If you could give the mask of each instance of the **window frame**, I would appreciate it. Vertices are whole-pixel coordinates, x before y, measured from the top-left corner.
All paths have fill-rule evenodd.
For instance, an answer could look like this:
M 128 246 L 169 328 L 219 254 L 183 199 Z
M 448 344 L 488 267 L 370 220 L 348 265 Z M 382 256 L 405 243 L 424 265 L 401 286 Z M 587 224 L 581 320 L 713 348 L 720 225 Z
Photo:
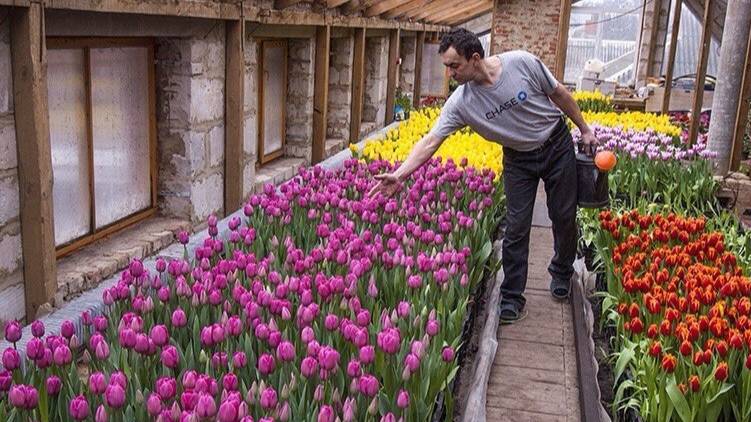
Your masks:
M 84 60 L 82 72 L 84 77 L 86 100 L 86 126 L 87 160 L 88 164 L 86 170 L 89 176 L 89 206 L 90 216 L 88 233 L 56 247 L 56 259 L 61 258 L 86 246 L 102 238 L 117 232 L 155 215 L 157 211 L 157 148 L 155 70 L 155 59 L 154 55 L 155 39 L 148 37 L 46 37 L 46 46 L 48 50 L 59 49 L 83 50 Z M 96 227 L 96 199 L 95 195 L 93 121 L 90 52 L 91 48 L 120 48 L 123 47 L 145 47 L 147 51 L 148 117 L 149 133 L 150 205 L 134 213 L 99 228 Z
M 258 154 L 257 167 L 267 164 L 278 158 L 283 157 L 286 144 L 286 126 L 289 64 L 289 45 L 287 39 L 269 38 L 256 38 L 258 51 L 257 57 L 258 67 L 257 65 L 258 93 L 257 97 L 258 121 L 257 148 Z M 283 97 L 281 115 L 281 121 L 283 122 L 281 134 L 281 147 L 277 150 L 267 154 L 263 149 L 265 112 L 264 103 L 264 51 L 268 46 L 282 47 L 284 52 L 283 75 Z

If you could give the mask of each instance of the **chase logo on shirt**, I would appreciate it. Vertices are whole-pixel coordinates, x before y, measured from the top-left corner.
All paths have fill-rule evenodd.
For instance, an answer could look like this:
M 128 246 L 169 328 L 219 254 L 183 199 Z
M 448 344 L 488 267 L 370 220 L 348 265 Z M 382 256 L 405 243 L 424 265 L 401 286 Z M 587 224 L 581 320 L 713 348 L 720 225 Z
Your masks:
M 517 105 L 523 102 L 527 99 L 528 95 L 525 91 L 519 91 L 517 95 L 490 111 L 485 114 L 486 119 L 490 120 L 496 117 L 501 115 L 504 111 L 508 110 Z

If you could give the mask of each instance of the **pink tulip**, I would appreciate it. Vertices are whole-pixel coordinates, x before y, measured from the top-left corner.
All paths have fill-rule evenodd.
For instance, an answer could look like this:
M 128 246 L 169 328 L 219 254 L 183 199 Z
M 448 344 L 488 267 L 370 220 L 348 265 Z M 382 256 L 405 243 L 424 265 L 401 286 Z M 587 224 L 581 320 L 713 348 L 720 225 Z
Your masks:
M 95 355 L 98 360 L 106 360 L 109 356 L 110 353 L 108 344 L 105 340 L 101 340 L 96 346 L 95 351 Z
M 293 344 L 287 341 L 282 341 L 277 347 L 276 351 L 277 357 L 280 361 L 285 362 L 289 362 L 294 360 L 295 356 L 295 348 Z
M 202 418 L 208 418 L 213 417 L 216 413 L 216 404 L 214 399 L 211 395 L 207 394 L 201 394 L 199 397 L 195 407 L 195 411 L 198 416 Z
M 410 401 L 409 393 L 406 390 L 402 389 L 398 392 L 397 399 L 397 406 L 402 409 L 408 408 Z
M 10 321 L 6 323 L 5 330 L 5 338 L 8 342 L 12 343 L 16 343 L 21 339 L 22 335 L 22 328 L 19 322 L 14 320 L 15 321 Z
M 70 401 L 69 408 L 69 413 L 73 419 L 80 421 L 86 419 L 89 415 L 89 404 L 85 396 L 79 395 Z
M 238 379 L 236 375 L 232 373 L 229 373 L 224 375 L 222 379 L 222 384 L 225 390 L 230 391 L 236 391 L 238 388 Z
M 438 321 L 434 319 L 429 319 L 427 323 L 426 324 L 426 332 L 432 337 L 436 335 L 439 331 L 440 327 L 440 325 Z
M 31 325 L 31 331 L 33 336 L 39 338 L 43 337 L 45 333 L 45 328 L 44 323 L 40 320 L 35 320 Z M 6 341 L 7 339 L 7 334 L 6 336 Z M 7 332 L 7 328 L 6 326 L 6 330 Z
M 396 328 L 388 328 L 378 333 L 377 338 L 377 343 L 379 347 L 387 353 L 394 354 L 398 352 L 400 348 L 401 344 L 401 338 L 399 330 Z
M 361 374 L 361 369 L 360 362 L 356 360 L 352 360 L 348 363 L 347 368 L 347 372 L 348 376 L 352 378 L 356 378 L 360 376 Z
M 43 358 L 44 354 L 45 346 L 43 341 L 38 338 L 32 338 L 27 342 L 26 347 L 26 356 L 30 359 L 35 361 L 39 359 Z
M 328 405 L 324 405 L 320 408 L 317 420 L 319 422 L 334 422 L 336 415 L 332 407 Z
M 373 376 L 369 374 L 363 374 L 358 381 L 358 389 L 360 393 L 365 395 L 368 397 L 373 397 L 377 394 L 379 387 L 378 380 Z
M 233 367 L 239 369 L 244 368 L 247 364 L 247 358 L 245 353 L 243 352 L 236 352 L 233 356 Z
M 94 395 L 100 395 L 104 393 L 107 386 L 107 381 L 105 375 L 101 372 L 95 372 L 89 375 L 88 383 L 89 391 Z
M 258 369 L 261 374 L 267 375 L 274 371 L 275 367 L 275 360 L 273 356 L 267 353 L 261 355 L 258 359 Z
M 62 345 L 58 347 L 53 351 L 53 361 L 56 366 L 63 366 L 72 363 L 72 353 L 70 349 L 66 345 Z
M 12 406 L 23 409 L 25 408 L 26 398 L 26 394 L 25 387 L 27 386 L 17 384 L 12 386 L 8 394 L 8 399 Z
M 116 371 L 110 375 L 110 384 L 115 383 L 121 386 L 124 390 L 127 389 L 127 379 L 126 375 L 122 372 L 120 371 Z
M 56 396 L 61 391 L 62 383 L 59 377 L 52 375 L 50 375 L 45 382 L 46 391 L 48 395 L 52 396 Z
M 155 387 L 155 391 L 163 401 L 168 401 L 172 399 L 175 395 L 177 391 L 177 387 L 175 379 L 170 377 L 162 377 L 156 380 Z
M 409 371 L 413 373 L 417 371 L 419 368 L 420 364 L 420 360 L 415 354 L 411 353 L 409 353 L 405 358 L 405 365 L 409 370 Z
M 276 390 L 272 387 L 268 387 L 261 392 L 260 402 L 261 406 L 265 409 L 271 409 L 275 407 L 277 403 L 277 394 Z
M 234 402 L 228 400 L 221 403 L 218 413 L 217 418 L 219 422 L 235 422 L 237 415 L 237 408 Z
M 373 362 L 375 358 L 375 351 L 374 347 L 369 345 L 370 346 L 364 346 L 360 348 L 359 353 L 359 359 L 362 364 L 369 364 Z
M 335 369 L 340 359 L 340 355 L 338 351 L 328 346 L 321 347 L 321 348 L 318 352 L 318 361 L 321 367 L 322 368 L 330 371 Z
M 178 367 L 179 363 L 179 354 L 177 348 L 171 345 L 166 347 L 162 350 L 160 357 L 162 364 L 170 369 L 174 369 Z
M 301 366 L 301 372 L 304 377 L 308 378 L 312 376 L 317 373 L 318 367 L 318 363 L 316 359 L 310 356 L 308 356 L 302 359 Z
M 147 412 L 152 416 L 157 416 L 161 412 L 162 408 L 162 402 L 158 394 L 152 392 L 146 402 Z
M 114 384 L 110 383 L 106 388 L 104 394 L 104 398 L 105 402 L 109 407 L 117 409 L 123 406 L 125 402 L 125 392 L 123 388 L 118 384 Z
M 99 405 L 96 411 L 95 416 L 95 422 L 107 422 L 108 420 L 108 416 L 105 408 L 103 404 Z
M 454 349 L 449 346 L 447 346 L 443 348 L 442 353 L 442 358 L 444 362 L 448 362 L 453 361 L 455 354 Z

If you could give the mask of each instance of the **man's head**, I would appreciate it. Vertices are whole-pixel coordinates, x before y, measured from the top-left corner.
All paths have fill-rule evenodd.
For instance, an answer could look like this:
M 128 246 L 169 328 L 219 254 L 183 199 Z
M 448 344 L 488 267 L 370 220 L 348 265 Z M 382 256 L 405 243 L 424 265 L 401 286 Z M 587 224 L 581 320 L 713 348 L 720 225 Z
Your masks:
M 484 50 L 477 36 L 472 32 L 462 28 L 457 28 L 447 33 L 442 37 L 439 50 L 443 64 L 449 69 L 450 76 L 455 79 L 458 83 L 462 84 L 474 79 L 480 71 L 482 61 L 484 57 Z

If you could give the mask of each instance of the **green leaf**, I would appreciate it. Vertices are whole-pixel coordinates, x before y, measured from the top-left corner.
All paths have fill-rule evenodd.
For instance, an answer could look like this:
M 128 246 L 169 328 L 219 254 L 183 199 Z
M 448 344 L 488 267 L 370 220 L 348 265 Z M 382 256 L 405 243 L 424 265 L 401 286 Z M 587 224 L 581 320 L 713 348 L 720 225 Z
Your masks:
M 477 261 L 481 263 L 485 261 L 490 255 L 492 251 L 492 245 L 490 241 L 488 240 L 483 246 L 483 247 L 480 252 L 479 257 L 479 261 Z
M 634 348 L 636 347 L 635 343 L 630 343 L 627 347 L 623 348 L 619 354 L 615 367 L 614 382 L 618 383 L 617 382 L 620 378 L 629 362 L 634 358 L 635 354 Z
M 676 411 L 683 422 L 690 422 L 694 419 L 688 403 L 685 397 L 676 384 L 674 376 L 671 376 L 668 381 L 666 388 L 669 397 Z
M 707 399 L 707 404 L 709 404 L 713 402 L 719 398 L 721 396 L 733 388 L 734 384 L 724 383 L 720 389 L 713 397 L 708 400 Z

